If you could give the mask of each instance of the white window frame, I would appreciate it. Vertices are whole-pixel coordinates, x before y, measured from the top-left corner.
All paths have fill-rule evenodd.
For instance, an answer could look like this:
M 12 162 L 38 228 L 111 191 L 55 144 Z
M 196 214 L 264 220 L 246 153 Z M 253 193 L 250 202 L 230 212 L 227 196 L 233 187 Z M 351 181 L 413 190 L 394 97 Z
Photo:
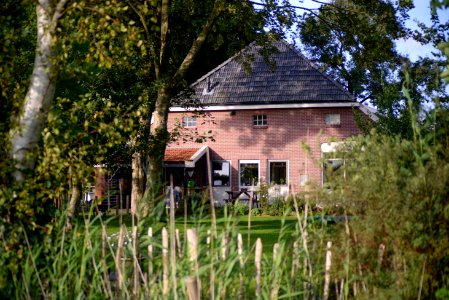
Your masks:
M 257 115 L 253 115 L 253 121 L 252 119 L 253 125 L 253 126 L 258 127 L 264 126 L 268 126 L 268 118 L 266 114 L 259 114 Z
M 285 162 L 286 164 L 286 182 L 283 184 L 277 184 L 275 185 L 284 186 L 288 186 L 289 182 L 289 161 L 287 160 L 268 160 L 267 169 L 268 178 L 270 182 L 267 183 L 271 184 L 271 171 L 270 164 L 272 163 L 281 162 Z
M 232 173 L 232 167 L 231 160 L 212 160 L 212 171 L 211 169 L 212 175 L 212 179 L 213 187 L 230 187 L 232 182 L 232 177 L 231 179 Z M 229 184 L 227 185 L 215 185 L 214 182 L 214 178 L 213 174 L 214 170 L 213 165 L 214 162 L 225 162 L 229 163 Z
M 238 169 L 239 173 L 238 174 L 239 188 L 252 188 L 258 185 L 258 184 L 260 180 L 260 160 L 239 160 L 238 163 Z M 257 182 L 254 182 L 255 185 L 254 186 L 248 185 L 249 186 L 243 185 L 242 186 L 241 177 L 241 164 L 257 164 L 258 166 L 258 171 Z
M 339 126 L 341 123 L 341 117 L 340 113 L 327 113 L 329 114 L 325 114 L 325 122 L 327 126 Z
M 194 116 L 183 116 L 182 121 L 182 127 L 187 128 L 193 128 L 197 127 L 197 118 Z

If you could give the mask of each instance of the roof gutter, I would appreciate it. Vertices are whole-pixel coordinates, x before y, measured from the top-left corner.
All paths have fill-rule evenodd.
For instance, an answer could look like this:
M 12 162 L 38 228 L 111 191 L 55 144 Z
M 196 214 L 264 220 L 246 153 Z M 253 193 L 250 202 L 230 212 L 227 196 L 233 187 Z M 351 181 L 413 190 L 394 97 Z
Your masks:
M 218 105 L 198 107 L 192 108 L 194 107 L 171 107 L 169 112 L 177 112 L 200 111 L 218 111 L 241 110 L 251 110 L 274 109 L 280 109 L 303 108 L 325 108 L 348 107 L 360 107 L 361 105 L 356 102 L 336 102 L 332 103 L 303 103 L 281 104 L 267 104 L 245 105 Z

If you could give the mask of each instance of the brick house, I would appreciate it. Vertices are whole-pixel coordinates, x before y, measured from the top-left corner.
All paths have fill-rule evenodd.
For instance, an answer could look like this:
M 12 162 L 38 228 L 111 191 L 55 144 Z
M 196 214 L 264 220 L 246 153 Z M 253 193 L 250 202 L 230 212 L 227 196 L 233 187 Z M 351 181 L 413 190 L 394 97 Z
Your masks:
M 259 46 L 252 44 L 199 79 L 191 85 L 197 99 L 202 106 L 200 109 L 190 109 L 179 106 L 175 106 L 170 109 L 168 121 L 169 131 L 175 131 L 185 136 L 202 136 L 202 142 L 179 139 L 168 145 L 164 159 L 165 173 L 174 175 L 175 185 L 200 189 L 212 182 L 214 199 L 219 202 L 228 197 L 229 191 L 245 189 L 257 191 L 260 180 L 269 183 L 271 195 L 286 195 L 304 190 L 306 182 L 312 182 L 319 185 L 323 183 L 324 177 L 320 160 L 324 152 L 333 151 L 331 141 L 340 141 L 352 136 L 361 134 L 355 119 L 354 111 L 358 110 L 369 117 L 375 118 L 366 107 L 356 102 L 345 89 L 322 72 L 295 49 L 283 41 L 272 43 L 279 50 L 270 57 L 275 63 L 275 68 L 270 67 L 258 53 Z M 251 72 L 247 72 L 241 61 L 243 57 L 252 57 Z M 307 145 L 310 150 L 306 151 L 302 145 Z

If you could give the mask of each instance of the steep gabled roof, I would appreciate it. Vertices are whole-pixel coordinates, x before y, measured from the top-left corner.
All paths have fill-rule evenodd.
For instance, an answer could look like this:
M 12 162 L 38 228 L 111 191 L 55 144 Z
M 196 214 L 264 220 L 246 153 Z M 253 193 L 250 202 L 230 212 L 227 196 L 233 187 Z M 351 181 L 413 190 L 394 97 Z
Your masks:
M 271 55 L 270 59 L 276 61 L 276 66 L 273 70 L 264 62 L 263 58 L 259 53 L 260 46 L 252 43 L 239 54 L 229 59 L 192 84 L 197 99 L 204 105 L 210 106 L 217 105 L 242 105 L 265 104 L 312 103 L 356 102 L 352 96 L 340 85 L 327 76 L 295 49 L 284 41 L 272 42 L 279 52 Z M 247 74 L 243 65 L 237 61 L 239 55 L 254 55 L 254 59 L 251 64 L 251 73 Z

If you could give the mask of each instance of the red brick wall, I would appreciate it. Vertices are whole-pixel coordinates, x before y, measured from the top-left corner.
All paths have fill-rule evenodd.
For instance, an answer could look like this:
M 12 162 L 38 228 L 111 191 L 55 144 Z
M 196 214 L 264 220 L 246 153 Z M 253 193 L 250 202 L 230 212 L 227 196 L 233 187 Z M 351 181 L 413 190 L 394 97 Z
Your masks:
M 324 142 L 337 141 L 361 133 L 354 120 L 352 108 L 303 108 L 299 109 L 236 110 L 234 115 L 229 111 L 222 111 L 210 112 L 210 116 L 198 117 L 196 130 L 202 135 L 210 130 L 215 141 L 207 141 L 203 143 L 210 147 L 212 160 L 231 160 L 231 178 L 233 189 L 238 188 L 238 168 L 239 160 L 260 160 L 260 175 L 262 179 L 267 178 L 268 160 L 288 160 L 288 167 L 290 192 L 298 192 L 301 188 L 299 184 L 300 175 L 307 174 L 310 180 L 320 185 L 321 179 L 321 169 L 319 162 L 321 153 L 320 146 Z M 253 115 L 267 114 L 268 127 L 263 128 L 257 128 L 252 125 Z M 340 126 L 326 126 L 324 118 L 327 113 L 340 113 Z M 191 117 L 192 113 L 169 112 L 169 131 L 173 128 L 176 118 L 181 122 L 183 114 Z M 183 142 L 181 138 L 170 145 L 200 145 L 191 141 Z M 302 143 L 307 144 L 311 150 L 311 156 L 303 150 Z M 196 129 L 185 129 L 191 131 Z

